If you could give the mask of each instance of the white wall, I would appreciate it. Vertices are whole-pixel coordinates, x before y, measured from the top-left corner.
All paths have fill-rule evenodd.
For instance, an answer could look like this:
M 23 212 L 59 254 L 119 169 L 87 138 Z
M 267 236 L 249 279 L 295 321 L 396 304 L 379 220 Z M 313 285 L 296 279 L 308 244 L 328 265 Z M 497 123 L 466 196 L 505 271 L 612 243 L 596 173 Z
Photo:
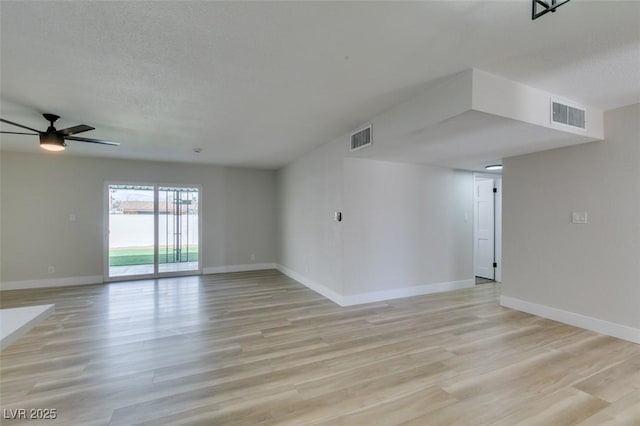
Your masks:
M 434 284 L 457 282 L 472 279 L 472 211 L 473 177 L 471 173 L 444 168 L 351 158 L 345 161 L 344 188 L 345 209 L 344 230 L 344 294 L 348 296 L 371 292 L 385 291 Z
M 395 152 L 402 137 L 466 111 L 471 107 L 472 69 L 428 83 L 412 98 L 372 118 L 373 142 L 371 147 L 353 152 L 348 149 L 350 132 L 302 156 L 278 172 L 279 222 L 280 245 L 278 261 L 283 272 L 340 304 L 351 304 L 444 290 L 472 285 L 472 174 L 434 167 L 378 161 Z M 343 211 L 343 223 L 334 222 L 334 211 Z M 393 221 L 387 219 L 394 214 L 400 219 Z M 468 222 L 464 222 L 464 212 L 468 212 Z
M 106 159 L 47 154 L 32 154 L 3 152 L 0 161 L 1 248 L 0 279 L 3 283 L 19 281 L 67 279 L 77 277 L 98 277 L 103 275 L 103 255 L 104 181 L 149 182 L 202 185 L 203 215 L 203 268 L 211 268 L 234 265 L 273 263 L 277 256 L 275 171 L 244 169 L 202 165 Z M 55 274 L 49 274 L 46 270 L 49 265 L 55 266 Z M 76 214 L 76 221 L 70 223 L 68 219 L 70 213 Z M 250 254 L 255 254 L 255 260 L 251 261 Z
M 605 141 L 505 159 L 503 174 L 503 259 L 503 303 L 541 314 L 604 332 L 640 342 L 640 103 L 605 113 Z M 588 211 L 588 225 L 571 224 L 571 211 Z
M 443 168 L 344 157 L 349 136 L 344 136 L 305 155 L 279 171 L 278 180 L 280 247 L 278 262 L 285 273 L 340 304 L 345 305 L 472 286 L 472 173 Z M 343 212 L 343 221 L 339 223 L 333 219 L 335 210 Z
M 334 212 L 342 210 L 343 188 L 343 159 L 345 148 L 341 140 L 322 145 L 313 151 L 304 155 L 278 172 L 279 252 L 279 263 L 299 280 L 310 286 L 316 286 L 316 290 L 324 291 L 320 286 L 325 287 L 329 293 L 322 293 L 331 298 L 342 293 L 342 224 L 334 221 Z

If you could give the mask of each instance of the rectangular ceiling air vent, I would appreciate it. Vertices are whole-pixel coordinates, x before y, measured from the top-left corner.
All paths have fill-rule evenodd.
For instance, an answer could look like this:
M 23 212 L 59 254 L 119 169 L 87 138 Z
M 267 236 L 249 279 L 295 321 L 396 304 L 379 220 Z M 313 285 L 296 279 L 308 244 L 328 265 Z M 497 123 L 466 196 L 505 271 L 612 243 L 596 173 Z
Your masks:
M 369 126 L 364 127 L 353 133 L 352 132 L 350 143 L 350 150 L 353 151 L 372 145 L 372 125 L 367 125 Z
M 551 122 L 555 123 L 583 129 L 585 129 L 586 111 L 583 109 L 568 105 L 552 100 Z

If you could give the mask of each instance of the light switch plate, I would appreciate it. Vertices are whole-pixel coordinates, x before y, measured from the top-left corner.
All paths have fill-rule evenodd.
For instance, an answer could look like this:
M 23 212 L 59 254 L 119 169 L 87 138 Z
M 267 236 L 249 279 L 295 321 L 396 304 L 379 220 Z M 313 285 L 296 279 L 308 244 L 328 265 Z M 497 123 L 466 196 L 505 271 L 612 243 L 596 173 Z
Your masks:
M 587 224 L 587 212 L 583 211 L 579 211 L 581 212 L 572 212 L 572 223 L 575 224 Z

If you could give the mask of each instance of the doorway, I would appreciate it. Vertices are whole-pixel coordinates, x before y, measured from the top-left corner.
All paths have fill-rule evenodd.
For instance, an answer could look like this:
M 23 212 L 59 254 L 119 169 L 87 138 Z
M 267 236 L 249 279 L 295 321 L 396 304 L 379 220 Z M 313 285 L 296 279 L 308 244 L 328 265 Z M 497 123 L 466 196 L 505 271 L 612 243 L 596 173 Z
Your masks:
M 195 186 L 107 183 L 106 188 L 105 277 L 106 281 L 142 278 L 153 278 L 163 276 L 192 275 L 201 273 L 200 220 L 200 188 Z
M 500 175 L 474 174 L 474 207 L 473 211 L 474 219 L 473 224 L 474 252 L 474 273 L 477 283 L 490 282 L 494 281 L 501 282 L 502 278 L 501 252 L 502 214 L 502 180 Z

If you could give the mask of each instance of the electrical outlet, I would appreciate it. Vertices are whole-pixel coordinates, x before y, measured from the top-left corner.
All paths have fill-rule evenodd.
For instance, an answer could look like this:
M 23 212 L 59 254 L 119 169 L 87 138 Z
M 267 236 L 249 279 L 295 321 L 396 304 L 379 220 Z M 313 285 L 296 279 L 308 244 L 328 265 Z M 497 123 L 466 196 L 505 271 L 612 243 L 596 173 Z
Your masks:
M 55 267 L 53 266 L 48 266 L 48 273 L 53 274 L 51 273 L 55 273 Z
M 255 254 L 251 254 L 250 256 L 250 260 L 253 261 L 255 261 Z
M 575 224 L 587 224 L 587 220 L 588 216 L 586 211 L 580 211 L 576 212 L 572 212 L 572 223 Z

